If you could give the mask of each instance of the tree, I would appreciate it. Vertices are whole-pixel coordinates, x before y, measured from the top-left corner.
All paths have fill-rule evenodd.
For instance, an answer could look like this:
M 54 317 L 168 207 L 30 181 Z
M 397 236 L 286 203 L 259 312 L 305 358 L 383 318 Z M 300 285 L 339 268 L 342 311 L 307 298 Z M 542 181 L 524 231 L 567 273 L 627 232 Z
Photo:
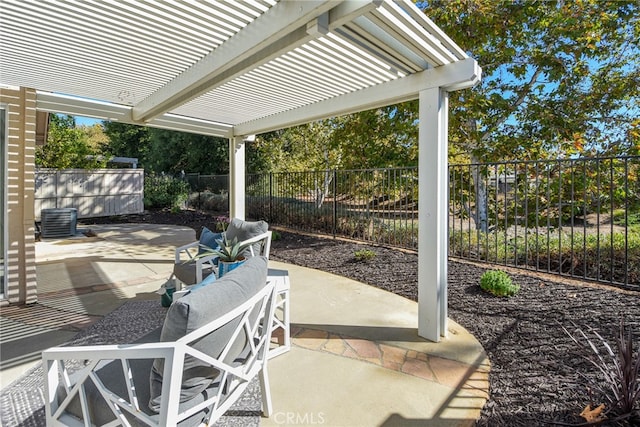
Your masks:
M 157 172 L 167 172 L 171 174 L 177 174 L 183 171 L 187 173 L 220 174 L 225 174 L 229 172 L 228 139 L 162 129 L 150 128 L 148 132 L 149 138 L 149 149 L 146 159 L 145 167 Z
M 468 153 L 471 163 L 509 159 L 534 159 L 605 154 L 638 154 L 638 116 L 640 112 L 640 76 L 638 47 L 640 6 L 635 2 L 588 0 L 561 2 L 466 0 L 454 2 L 446 0 L 434 0 L 421 5 L 427 14 L 461 46 L 468 48 L 483 68 L 483 82 L 474 89 L 450 93 L 450 140 L 460 151 Z M 477 194 L 477 227 L 487 230 L 486 212 L 482 212 L 486 195 L 480 169 L 476 168 L 473 178 Z
M 468 0 L 455 2 L 434 0 L 425 8 L 425 12 L 459 44 L 468 48 L 483 68 L 483 82 L 472 90 L 451 93 L 451 125 L 452 140 L 474 156 L 493 159 L 554 157 L 599 152 L 620 151 L 620 145 L 627 145 L 627 133 L 640 113 L 640 74 L 638 45 L 640 8 L 636 2 L 588 0 L 565 2 L 553 2 Z
M 265 159 L 264 168 L 272 172 L 299 172 L 314 171 L 310 182 L 307 176 L 298 176 L 297 187 L 291 191 L 309 192 L 313 195 L 316 207 L 320 208 L 329 192 L 333 176 L 332 170 L 342 166 L 342 149 L 337 142 L 334 133 L 336 128 L 339 124 L 339 119 L 315 122 L 260 136 L 252 149 L 261 154 L 254 156 Z
M 381 168 L 408 166 L 416 166 L 418 157 L 417 144 L 418 129 L 416 125 L 417 115 L 417 101 L 378 109 L 365 111 L 347 116 L 336 121 L 337 125 L 333 134 L 334 144 L 341 149 L 343 167 L 347 169 L 358 169 Z
M 141 167 L 147 167 L 147 160 L 150 148 L 150 143 L 149 128 L 141 126 L 124 123 L 104 121 L 102 123 L 106 136 L 108 137 L 107 150 L 112 156 L 137 158 Z
M 103 122 L 106 134 L 109 138 L 108 149 L 112 155 L 117 156 L 138 158 L 141 166 L 150 171 L 161 173 L 179 174 L 183 171 L 187 173 L 220 174 L 228 173 L 228 139 L 195 134 L 114 122 Z
M 86 133 L 81 129 L 75 127 L 75 122 L 73 117 L 69 115 L 49 114 L 49 127 L 46 142 L 43 146 L 36 148 L 36 165 L 45 168 L 63 169 L 74 168 L 91 169 L 104 167 L 106 163 L 105 159 L 101 155 L 101 151 L 90 144 Z
M 83 125 L 79 127 L 82 132 L 86 135 L 88 145 L 97 151 L 101 152 L 105 150 L 108 146 L 109 142 L 109 137 L 105 134 L 103 126 L 98 123 L 91 125 L 92 126 Z

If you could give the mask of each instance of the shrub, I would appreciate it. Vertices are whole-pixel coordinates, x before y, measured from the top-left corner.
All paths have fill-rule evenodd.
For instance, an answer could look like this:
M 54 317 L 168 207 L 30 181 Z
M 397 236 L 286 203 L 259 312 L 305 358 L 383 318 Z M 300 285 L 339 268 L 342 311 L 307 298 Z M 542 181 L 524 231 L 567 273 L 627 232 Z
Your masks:
M 145 208 L 163 208 L 180 209 L 189 196 L 189 186 L 187 182 L 168 176 L 150 174 L 145 176 L 144 187 L 144 202 Z
M 371 260 L 371 259 L 375 258 L 376 254 L 373 250 L 367 249 L 362 249 L 354 252 L 355 259 L 360 262 L 367 261 Z
M 207 191 L 202 192 L 195 192 L 190 194 L 188 200 L 188 205 L 194 208 L 210 212 L 224 212 L 228 211 L 229 205 L 228 193 L 214 193 Z
M 520 287 L 519 285 L 513 283 L 511 279 L 504 271 L 496 270 L 487 270 L 482 276 L 480 280 L 480 287 L 485 291 L 497 296 L 510 296 L 514 295 L 519 291 Z

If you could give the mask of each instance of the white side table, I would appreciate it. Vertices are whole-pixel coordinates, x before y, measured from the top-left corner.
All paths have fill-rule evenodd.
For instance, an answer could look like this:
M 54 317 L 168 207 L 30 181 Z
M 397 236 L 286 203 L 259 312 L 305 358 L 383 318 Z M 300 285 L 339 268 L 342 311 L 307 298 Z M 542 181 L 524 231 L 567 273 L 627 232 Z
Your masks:
M 268 357 L 269 359 L 284 353 L 290 350 L 291 343 L 290 332 L 290 311 L 289 307 L 290 285 L 288 271 L 284 270 L 268 268 L 267 282 L 275 282 L 275 294 L 276 301 L 273 319 L 272 330 L 272 346 L 269 350 Z M 279 342 L 274 346 L 274 336 Z

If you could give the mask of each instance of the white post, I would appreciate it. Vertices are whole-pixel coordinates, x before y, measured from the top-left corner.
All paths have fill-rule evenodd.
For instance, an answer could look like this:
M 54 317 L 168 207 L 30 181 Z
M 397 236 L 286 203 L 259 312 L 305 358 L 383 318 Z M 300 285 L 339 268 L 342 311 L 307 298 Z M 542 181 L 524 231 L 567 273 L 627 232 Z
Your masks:
M 448 137 L 447 132 L 448 110 L 448 93 L 436 87 L 421 91 L 419 95 L 419 182 L 418 291 L 419 320 L 418 335 L 437 343 L 441 337 L 446 336 L 447 326 L 447 259 L 448 243 L 447 239 L 448 203 Z
M 245 219 L 245 173 L 246 169 L 245 164 L 245 142 L 243 138 L 237 137 L 229 138 L 229 160 L 230 164 L 229 173 L 229 214 L 230 218 Z

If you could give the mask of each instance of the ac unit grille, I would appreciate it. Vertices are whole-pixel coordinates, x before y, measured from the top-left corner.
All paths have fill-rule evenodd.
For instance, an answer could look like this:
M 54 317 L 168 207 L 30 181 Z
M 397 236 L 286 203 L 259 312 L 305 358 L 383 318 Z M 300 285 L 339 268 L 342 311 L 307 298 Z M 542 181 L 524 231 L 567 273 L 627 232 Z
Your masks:
M 77 209 L 73 208 L 58 208 L 56 209 L 43 209 L 41 213 L 42 237 L 46 238 L 53 237 L 68 237 L 76 234 L 77 214 Z

